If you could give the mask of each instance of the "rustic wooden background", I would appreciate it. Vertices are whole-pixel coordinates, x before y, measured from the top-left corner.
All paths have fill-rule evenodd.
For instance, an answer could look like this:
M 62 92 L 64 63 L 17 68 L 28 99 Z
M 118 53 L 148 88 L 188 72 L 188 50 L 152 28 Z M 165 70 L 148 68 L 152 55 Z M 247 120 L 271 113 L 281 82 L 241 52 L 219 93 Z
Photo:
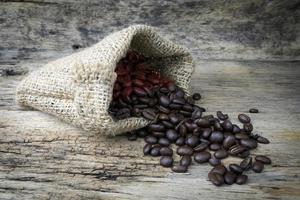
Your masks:
M 300 4 L 298 0 L 274 1 L 256 0 L 240 1 L 236 0 L 162 1 L 149 0 L 145 1 L 63 0 L 0 0 L 0 199 L 294 199 L 300 199 L 300 159 L 299 155 L 300 145 L 300 23 Z M 241 186 L 235 185 L 216 188 L 207 179 L 208 165 L 193 165 L 187 174 L 175 174 L 159 166 L 157 158 L 144 157 L 142 153 L 143 141 L 128 142 L 125 136 L 110 138 L 89 133 L 73 127 L 43 113 L 18 107 L 14 101 L 15 88 L 28 72 L 37 69 L 47 62 L 71 53 L 93 44 L 111 32 L 126 27 L 131 24 L 147 24 L 157 27 L 162 35 L 189 48 L 197 62 L 196 69 L 192 79 L 192 91 L 202 93 L 203 99 L 198 103 L 207 108 L 211 114 L 220 109 L 229 114 L 234 122 L 238 113 L 245 112 L 252 107 L 258 107 L 262 111 L 258 114 L 252 114 L 255 130 L 271 140 L 271 144 L 258 147 L 252 154 L 267 154 L 274 160 L 272 166 L 267 166 L 263 174 L 249 173 L 249 184 Z M 225 163 L 240 160 L 232 159 L 225 159 Z

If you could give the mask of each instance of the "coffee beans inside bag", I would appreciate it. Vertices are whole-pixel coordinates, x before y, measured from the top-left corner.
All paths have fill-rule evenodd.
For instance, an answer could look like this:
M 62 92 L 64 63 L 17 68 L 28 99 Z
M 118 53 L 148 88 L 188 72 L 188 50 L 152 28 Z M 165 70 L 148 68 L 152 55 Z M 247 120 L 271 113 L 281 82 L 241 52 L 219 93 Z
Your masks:
M 175 82 L 177 86 L 183 89 L 186 94 L 189 94 L 189 84 L 191 75 L 194 69 L 194 65 L 191 55 L 184 47 L 177 45 L 162 37 L 151 27 L 143 25 L 135 25 L 111 34 L 98 43 L 77 53 L 59 59 L 49 63 L 42 67 L 38 70 L 33 72 L 23 80 L 17 89 L 17 101 L 19 105 L 31 107 L 36 109 L 56 116 L 64 121 L 86 130 L 108 135 L 114 135 L 141 128 L 152 122 L 142 117 L 129 117 L 124 119 L 116 120 L 109 112 L 109 108 L 113 98 L 113 92 L 117 74 L 115 71 L 117 64 L 130 52 L 136 52 L 144 57 L 149 65 L 165 77 Z

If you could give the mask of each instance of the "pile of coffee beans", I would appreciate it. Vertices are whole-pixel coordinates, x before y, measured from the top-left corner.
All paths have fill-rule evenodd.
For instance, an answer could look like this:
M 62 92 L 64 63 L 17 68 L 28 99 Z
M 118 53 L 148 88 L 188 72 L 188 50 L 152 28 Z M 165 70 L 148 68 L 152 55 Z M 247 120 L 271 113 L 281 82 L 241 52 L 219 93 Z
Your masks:
M 144 155 L 148 155 L 156 157 L 160 157 L 160 165 L 164 167 L 169 167 L 174 172 L 183 173 L 187 171 L 193 160 L 197 163 L 208 163 L 214 167 L 208 174 L 208 178 L 214 185 L 219 186 L 223 184 L 243 184 L 247 182 L 248 176 L 243 173 L 251 169 L 257 173 L 262 172 L 264 165 L 271 164 L 271 160 L 266 156 L 258 155 L 253 159 L 250 155 L 251 150 L 257 148 L 258 143 L 264 144 L 268 144 L 269 140 L 257 134 L 252 133 L 253 127 L 250 117 L 245 114 L 238 115 L 238 120 L 242 123 L 242 127 L 232 123 L 227 115 L 220 111 L 216 111 L 216 117 L 212 115 L 205 115 L 205 108 L 197 106 L 194 102 L 201 99 L 201 95 L 198 93 L 193 94 L 192 97 L 186 95 L 185 92 L 170 80 L 162 76 L 155 68 L 148 64 L 146 59 L 142 56 L 133 52 L 131 52 L 117 64 L 116 71 L 118 76 L 114 88 L 113 99 L 109 108 L 109 112 L 115 120 L 119 120 L 131 117 L 143 117 L 153 122 L 146 127 L 129 133 L 128 140 L 135 140 L 139 137 L 143 137 L 146 143 L 143 149 Z M 240 164 L 231 163 L 227 168 L 222 164 L 222 160 L 229 156 L 239 157 L 243 159 Z M 180 160 L 175 162 L 175 153 L 180 156 Z M 258 113 L 258 109 L 250 109 L 249 112 L 254 113 Z

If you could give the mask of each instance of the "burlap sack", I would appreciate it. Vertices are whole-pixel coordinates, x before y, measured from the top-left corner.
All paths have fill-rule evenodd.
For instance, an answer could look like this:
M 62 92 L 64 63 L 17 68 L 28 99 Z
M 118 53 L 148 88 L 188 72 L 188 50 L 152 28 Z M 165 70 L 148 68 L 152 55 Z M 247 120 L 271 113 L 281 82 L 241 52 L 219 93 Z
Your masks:
M 144 119 L 132 117 L 124 120 L 114 121 L 107 111 L 112 98 L 113 87 L 116 77 L 114 70 L 117 62 L 126 55 L 127 50 L 133 50 L 141 53 L 148 58 L 163 74 L 172 79 L 188 93 L 189 84 L 191 75 L 194 68 L 192 57 L 186 49 L 171 42 L 159 36 L 155 30 L 151 27 L 143 25 L 135 25 L 109 35 L 100 42 L 91 47 L 87 48 L 82 51 L 49 63 L 40 69 L 33 72 L 21 82 L 17 89 L 17 101 L 19 105 L 32 107 L 39 110 L 52 114 L 65 121 L 73 124 L 86 130 L 98 132 L 102 134 L 113 135 L 140 128 L 145 126 L 150 122 Z

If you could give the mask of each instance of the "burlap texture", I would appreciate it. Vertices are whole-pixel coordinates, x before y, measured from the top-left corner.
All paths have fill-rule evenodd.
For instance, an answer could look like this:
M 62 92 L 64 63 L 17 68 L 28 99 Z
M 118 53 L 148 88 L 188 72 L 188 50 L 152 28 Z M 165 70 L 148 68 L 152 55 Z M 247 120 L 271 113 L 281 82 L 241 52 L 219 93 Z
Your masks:
M 38 70 L 33 72 L 23 80 L 17 89 L 17 101 L 19 105 L 32 107 L 36 109 L 56 116 L 61 119 L 78 127 L 91 131 L 109 135 L 114 135 L 133 130 L 146 126 L 150 122 L 144 119 L 132 117 L 124 120 L 114 121 L 107 111 L 112 98 L 113 86 L 116 79 L 115 67 L 117 63 L 130 49 L 141 53 L 146 57 L 148 57 L 155 67 L 168 77 L 172 79 L 188 93 L 190 78 L 194 68 L 193 60 L 190 54 L 186 49 L 171 42 L 159 36 L 155 30 L 151 27 L 143 25 L 134 25 L 120 31 L 110 34 L 101 41 L 93 46 L 68 56 L 49 63 Z

